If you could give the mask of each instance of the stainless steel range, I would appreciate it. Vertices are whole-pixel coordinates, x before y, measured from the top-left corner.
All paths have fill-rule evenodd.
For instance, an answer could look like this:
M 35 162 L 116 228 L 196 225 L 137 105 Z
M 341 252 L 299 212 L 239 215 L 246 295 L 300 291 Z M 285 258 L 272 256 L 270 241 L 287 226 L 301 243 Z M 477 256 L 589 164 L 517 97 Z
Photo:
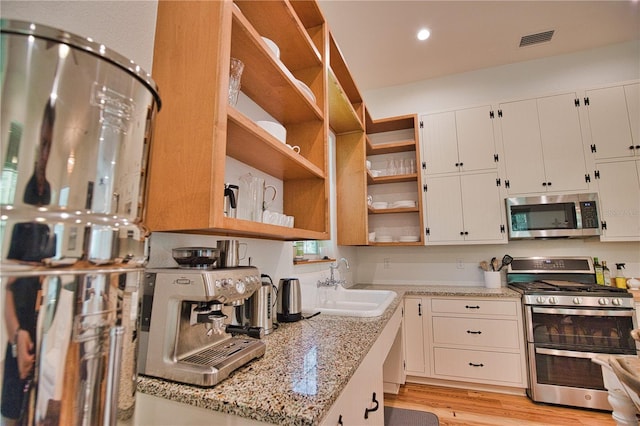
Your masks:
M 592 259 L 588 257 L 534 257 L 530 258 L 515 258 L 508 269 L 507 280 L 509 287 L 522 294 L 529 369 L 529 386 L 527 393 L 533 401 L 611 411 L 603 381 L 601 367 L 590 360 L 598 354 L 637 355 L 637 348 L 630 332 L 637 326 L 632 295 L 623 289 L 596 285 Z

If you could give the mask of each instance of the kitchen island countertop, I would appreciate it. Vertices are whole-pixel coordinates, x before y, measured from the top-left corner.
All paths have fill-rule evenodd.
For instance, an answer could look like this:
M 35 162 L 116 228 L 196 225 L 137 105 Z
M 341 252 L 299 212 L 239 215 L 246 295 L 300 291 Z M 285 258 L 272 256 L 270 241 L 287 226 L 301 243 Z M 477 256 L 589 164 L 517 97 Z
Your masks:
M 236 370 L 228 378 L 212 388 L 204 388 L 143 376 L 139 376 L 138 391 L 149 395 L 267 423 L 282 425 L 317 425 L 324 418 L 400 304 L 404 295 L 459 296 L 520 298 L 518 293 L 505 287 L 499 288 L 403 285 L 357 285 L 351 288 L 386 289 L 395 291 L 398 295 L 381 316 L 373 318 L 363 318 L 320 315 L 294 323 L 281 324 L 278 329 L 263 338 L 268 347 L 264 356 Z

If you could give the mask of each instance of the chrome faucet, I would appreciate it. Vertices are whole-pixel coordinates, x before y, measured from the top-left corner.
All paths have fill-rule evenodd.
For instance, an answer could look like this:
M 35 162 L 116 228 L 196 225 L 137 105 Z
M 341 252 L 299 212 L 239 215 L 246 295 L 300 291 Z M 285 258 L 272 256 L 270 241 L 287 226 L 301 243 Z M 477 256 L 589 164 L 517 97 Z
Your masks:
M 339 263 L 342 262 L 345 264 L 347 270 L 350 269 L 349 263 L 348 263 L 347 259 L 343 257 L 338 261 L 329 265 L 330 269 L 330 277 L 321 282 L 320 279 L 317 283 L 317 288 L 324 287 L 332 287 L 336 289 L 338 285 L 342 285 L 346 284 L 346 281 L 341 279 L 336 279 L 334 275 L 334 270 L 337 270 L 339 267 Z

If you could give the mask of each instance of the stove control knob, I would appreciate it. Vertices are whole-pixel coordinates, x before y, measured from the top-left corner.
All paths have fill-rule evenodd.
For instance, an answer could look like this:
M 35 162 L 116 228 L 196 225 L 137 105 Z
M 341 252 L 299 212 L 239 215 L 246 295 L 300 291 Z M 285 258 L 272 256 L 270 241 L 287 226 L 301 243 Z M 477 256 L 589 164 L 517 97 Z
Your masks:
M 583 300 L 581 297 L 576 297 L 573 299 L 573 303 L 577 305 L 578 305 L 582 304 Z
M 545 302 L 545 298 L 541 296 L 538 296 L 536 299 L 536 303 L 540 304 L 544 304 Z
M 600 298 L 598 301 L 599 304 L 602 305 L 607 305 L 609 304 L 609 300 L 605 298 Z
M 620 306 L 622 304 L 622 300 L 619 298 L 614 298 L 614 300 L 613 298 L 611 302 L 612 304 L 612 305 L 616 306 Z
M 549 303 L 553 305 L 557 304 L 558 302 L 557 298 L 555 297 L 550 297 L 549 299 Z

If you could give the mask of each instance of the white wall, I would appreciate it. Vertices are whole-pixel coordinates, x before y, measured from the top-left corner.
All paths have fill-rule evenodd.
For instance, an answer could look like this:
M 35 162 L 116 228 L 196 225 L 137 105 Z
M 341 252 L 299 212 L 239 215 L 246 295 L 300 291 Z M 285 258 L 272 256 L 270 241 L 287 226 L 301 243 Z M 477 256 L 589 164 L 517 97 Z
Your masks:
M 640 79 L 640 42 L 636 41 L 582 52 L 503 66 L 404 85 L 372 90 L 364 93 L 364 100 L 375 118 L 415 113 L 419 114 L 490 103 L 495 104 L 504 100 L 523 99 L 562 91 L 585 89 L 625 81 Z M 627 262 L 628 276 L 640 276 L 640 243 L 603 243 L 593 240 L 536 241 L 515 241 L 506 245 L 403 247 L 364 247 L 357 250 L 358 282 L 386 284 L 394 283 L 419 284 L 477 285 L 482 283 L 482 274 L 478 266 L 479 261 L 503 256 L 506 252 L 513 256 L 596 256 L 606 261 L 612 269 L 615 263 Z

